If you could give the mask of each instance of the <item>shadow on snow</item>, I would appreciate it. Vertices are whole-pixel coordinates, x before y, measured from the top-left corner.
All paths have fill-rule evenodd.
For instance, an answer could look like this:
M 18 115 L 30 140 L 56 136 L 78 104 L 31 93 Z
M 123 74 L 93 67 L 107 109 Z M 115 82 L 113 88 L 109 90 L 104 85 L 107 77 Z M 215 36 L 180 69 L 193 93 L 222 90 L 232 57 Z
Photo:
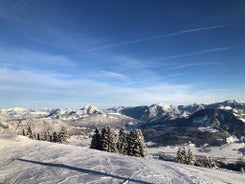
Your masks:
M 82 173 L 97 175 L 101 175 L 118 179 L 125 180 L 121 183 L 126 183 L 127 181 L 139 183 L 144 184 L 152 184 L 149 182 L 147 182 L 139 180 L 133 179 L 131 178 L 132 176 L 128 178 L 120 176 L 110 174 L 92 170 L 80 168 L 75 167 L 63 164 L 52 163 L 42 162 L 30 160 L 22 159 L 18 158 L 15 160 L 17 160 L 34 164 L 36 164 L 50 167 L 54 167 L 67 169 L 79 172 L 84 172 Z

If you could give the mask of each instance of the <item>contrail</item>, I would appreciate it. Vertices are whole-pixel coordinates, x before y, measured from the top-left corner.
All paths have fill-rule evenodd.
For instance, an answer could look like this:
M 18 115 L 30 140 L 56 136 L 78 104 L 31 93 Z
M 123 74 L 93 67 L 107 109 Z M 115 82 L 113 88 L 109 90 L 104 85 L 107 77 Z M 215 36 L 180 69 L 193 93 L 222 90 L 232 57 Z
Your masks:
M 181 65 L 179 65 L 174 67 L 168 68 L 169 70 L 176 69 L 180 69 L 189 67 L 200 66 L 216 65 L 222 65 L 222 63 L 215 62 L 217 63 L 192 63 Z
M 188 53 L 188 54 L 177 55 L 165 57 L 161 59 L 158 60 L 161 60 L 159 61 L 172 59 L 179 58 L 193 56 L 197 55 L 204 54 L 212 52 L 216 52 L 225 50 L 229 50 L 234 48 L 236 47 L 225 47 L 221 48 L 217 48 L 206 50 L 201 51 L 197 52 Z
M 219 25 L 217 26 L 213 26 L 197 28 L 184 30 L 177 32 L 175 32 L 163 35 L 159 35 L 155 36 L 147 37 L 139 39 L 137 39 L 129 41 L 122 42 L 114 44 L 106 45 L 99 47 L 87 50 L 87 52 L 96 51 L 96 50 L 100 50 L 113 47 L 124 45 L 131 44 L 144 41 L 159 39 L 164 38 L 176 36 L 189 33 L 202 31 L 216 29 L 221 28 L 234 26 L 232 25 Z

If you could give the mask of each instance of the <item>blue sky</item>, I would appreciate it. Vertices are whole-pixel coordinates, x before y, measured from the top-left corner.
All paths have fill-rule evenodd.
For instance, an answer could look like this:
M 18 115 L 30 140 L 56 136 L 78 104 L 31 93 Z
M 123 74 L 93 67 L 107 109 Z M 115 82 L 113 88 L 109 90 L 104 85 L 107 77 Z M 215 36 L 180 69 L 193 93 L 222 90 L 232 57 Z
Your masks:
M 231 99 L 244 100 L 245 90 L 245 60 L 245 0 L 202 0 L 198 1 L 154 0 L 110 0 L 98 1 L 92 0 L 54 0 L 50 1 L 44 0 L 0 0 L 0 108 L 6 108 L 18 106 L 28 108 L 49 108 L 68 107 L 79 108 L 87 104 L 93 104 L 101 108 L 106 108 L 121 105 L 147 105 L 157 103 L 178 104 L 209 103 Z

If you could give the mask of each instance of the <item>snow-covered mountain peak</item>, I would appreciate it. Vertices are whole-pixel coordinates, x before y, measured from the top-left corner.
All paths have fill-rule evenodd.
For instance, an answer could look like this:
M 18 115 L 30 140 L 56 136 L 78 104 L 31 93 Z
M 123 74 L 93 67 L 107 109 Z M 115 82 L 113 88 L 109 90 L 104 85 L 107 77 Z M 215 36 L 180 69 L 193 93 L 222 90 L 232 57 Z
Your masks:
M 168 111 L 173 108 L 173 105 L 169 105 L 164 103 L 160 103 L 156 104 L 155 104 L 151 106 L 149 106 L 155 108 L 160 107 L 166 111 Z
M 27 109 L 19 107 L 13 107 L 15 108 L 2 109 L 2 112 L 14 112 L 19 113 L 25 111 L 27 111 Z
M 245 101 L 239 100 L 227 100 L 223 103 L 232 104 L 245 104 Z
M 89 104 L 91 105 L 85 105 L 85 107 L 81 109 L 83 112 L 89 115 L 96 114 L 101 114 L 105 113 L 101 110 L 99 110 L 96 106 Z
M 11 109 L 9 109 L 17 112 L 23 111 L 26 111 L 27 109 L 19 107 L 15 107 Z
M 115 106 L 106 110 L 109 110 L 107 111 L 117 112 L 118 113 L 122 110 L 126 108 L 130 108 L 130 106 Z
M 73 112 L 73 109 L 69 108 L 64 108 L 66 109 L 61 109 L 59 113 L 61 114 L 59 115 L 71 114 L 69 113 Z
M 215 105 L 227 107 L 225 106 L 229 106 L 233 108 L 244 106 L 245 106 L 245 101 L 233 100 L 228 100 L 226 101 L 218 103 L 215 103 Z

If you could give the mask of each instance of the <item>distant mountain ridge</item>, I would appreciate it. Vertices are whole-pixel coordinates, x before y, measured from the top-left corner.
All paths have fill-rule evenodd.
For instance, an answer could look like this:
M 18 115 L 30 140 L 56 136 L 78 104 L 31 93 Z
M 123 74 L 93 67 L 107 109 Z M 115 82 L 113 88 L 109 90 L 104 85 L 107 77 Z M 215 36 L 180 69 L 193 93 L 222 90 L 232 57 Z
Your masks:
M 222 109 L 245 109 L 245 101 L 227 100 L 228 101 L 214 103 L 210 104 L 195 104 L 197 103 L 190 105 L 169 105 L 161 103 L 148 106 L 145 105 L 143 106 L 126 107 L 124 106 L 114 107 L 109 110 L 111 110 L 128 116 L 142 121 L 149 122 L 162 121 L 167 120 L 171 120 L 179 118 L 186 118 L 198 111 L 204 109 L 210 109 L 208 108 L 215 109 L 217 108 Z
M 160 145 L 171 145 L 182 144 L 190 142 L 194 143 L 197 145 L 207 144 L 212 145 L 221 145 L 226 143 L 229 137 L 233 136 L 239 139 L 244 139 L 245 133 L 245 101 L 227 100 L 227 101 L 210 104 L 177 105 L 155 104 L 149 106 L 123 107 L 116 108 L 115 106 L 112 110 L 126 115 L 144 122 L 140 127 L 143 131 L 146 141 L 154 142 Z
M 205 108 L 205 105 L 201 104 L 185 105 L 181 105 L 177 106 L 173 105 L 169 105 L 160 103 L 161 104 L 154 104 L 149 106 L 145 106 L 125 107 L 126 108 L 121 107 L 116 108 L 116 107 L 110 109 L 133 118 L 148 122 L 148 121 L 152 122 L 163 118 L 168 119 L 175 119 L 181 117 L 186 117 L 193 113 L 197 111 Z
M 92 129 L 96 127 L 103 127 L 109 125 L 113 127 L 123 127 L 128 124 L 132 125 L 138 123 L 139 121 L 133 118 L 124 115 L 119 113 L 103 111 L 92 105 L 87 105 L 80 109 L 64 108 L 66 109 L 32 109 L 16 108 L 4 109 L 0 110 L 0 133 L 14 133 L 21 134 L 23 128 L 27 128 L 27 126 L 31 126 L 36 132 L 52 131 L 56 131 L 62 126 L 66 126 L 71 134 L 79 134 L 87 128 Z
M 87 105 L 80 109 L 64 108 L 66 109 L 30 109 L 18 108 L 4 109 L 0 110 L 0 133 L 14 133 L 21 134 L 22 129 L 31 126 L 36 132 L 52 131 L 57 130 L 62 126 L 66 126 L 72 135 L 78 135 L 85 131 L 88 136 L 87 128 L 92 130 L 96 127 L 100 128 L 109 125 L 118 128 L 122 127 L 135 128 L 141 128 L 145 137 L 146 141 L 150 141 L 160 145 L 172 145 L 192 142 L 198 145 L 206 144 L 215 145 L 220 145 L 226 143 L 226 139 L 232 136 L 242 139 L 245 135 L 245 101 L 228 100 L 227 101 L 209 104 L 175 105 L 169 105 L 161 103 L 148 106 L 144 106 L 126 107 L 127 106 L 114 107 L 106 110 L 102 110 L 92 105 Z

